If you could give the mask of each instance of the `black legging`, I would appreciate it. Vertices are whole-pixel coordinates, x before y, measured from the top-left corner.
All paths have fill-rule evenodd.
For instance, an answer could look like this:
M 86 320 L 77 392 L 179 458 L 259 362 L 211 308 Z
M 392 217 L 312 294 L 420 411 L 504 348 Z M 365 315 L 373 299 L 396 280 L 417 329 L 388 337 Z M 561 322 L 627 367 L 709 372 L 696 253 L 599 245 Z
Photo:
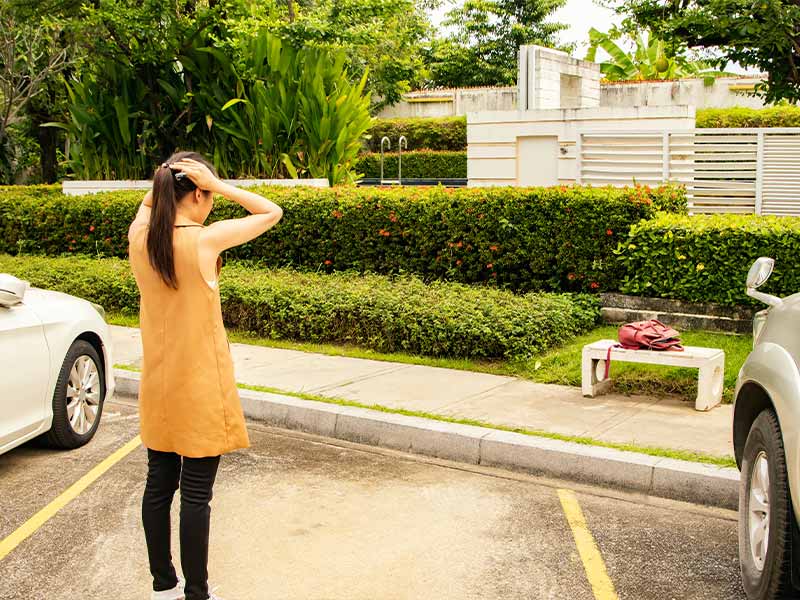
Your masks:
M 148 448 L 148 475 L 142 502 L 142 517 L 154 590 L 161 591 L 174 588 L 177 584 L 177 577 L 172 561 L 170 546 L 170 508 L 175 491 L 180 488 L 181 493 L 180 516 L 180 556 L 185 579 L 185 600 L 208 600 L 207 571 L 210 512 L 210 500 L 220 457 L 193 458 L 183 457 L 175 453 L 156 451 Z

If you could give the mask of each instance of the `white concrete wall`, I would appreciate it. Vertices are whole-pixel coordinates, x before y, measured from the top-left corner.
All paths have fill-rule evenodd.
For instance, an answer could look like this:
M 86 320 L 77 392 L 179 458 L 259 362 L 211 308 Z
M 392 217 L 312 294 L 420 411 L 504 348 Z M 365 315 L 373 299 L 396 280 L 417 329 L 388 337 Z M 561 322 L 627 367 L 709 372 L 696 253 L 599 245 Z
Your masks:
M 517 109 L 522 110 L 593 107 L 599 105 L 599 93 L 601 74 L 599 64 L 571 58 L 567 53 L 534 45 L 521 46 L 519 52 Z
M 599 89 L 599 105 L 605 107 L 659 106 L 693 105 L 699 108 L 722 108 L 736 106 L 763 108 L 765 102 L 752 94 L 751 88 L 760 78 L 720 78 L 707 87 L 702 80 L 691 79 L 672 82 L 649 82 L 601 83 Z M 457 116 L 470 112 L 512 110 L 517 110 L 517 87 L 487 87 L 410 92 L 404 96 L 405 100 L 392 107 L 387 107 L 377 114 L 378 118 Z
M 756 108 L 763 108 L 765 105 L 762 99 L 753 95 L 753 86 L 760 82 L 760 78 L 720 78 L 714 81 L 712 85 L 706 85 L 702 79 L 689 79 L 665 82 L 652 82 L 604 83 L 601 88 L 600 105 L 615 107 L 642 106 L 661 106 L 692 105 L 698 108 L 724 108 L 738 106 Z
M 377 116 L 381 118 L 435 117 L 456 116 L 464 115 L 468 112 L 473 112 L 487 110 L 514 110 L 516 106 L 517 91 L 516 87 L 486 87 L 484 88 L 471 88 L 416 91 L 406 94 L 403 101 L 393 106 L 385 107 Z
M 467 114 L 468 172 L 469 186 L 520 185 L 533 179 L 528 170 L 537 170 L 546 174 L 534 176 L 541 185 L 571 184 L 577 179 L 576 156 L 576 143 L 579 132 L 671 131 L 685 131 L 695 128 L 695 108 L 688 106 L 681 107 L 598 108 L 479 112 Z M 557 178 L 547 174 L 553 161 L 551 145 L 546 142 L 546 138 L 558 139 Z M 527 138 L 544 138 L 541 143 L 530 143 Z

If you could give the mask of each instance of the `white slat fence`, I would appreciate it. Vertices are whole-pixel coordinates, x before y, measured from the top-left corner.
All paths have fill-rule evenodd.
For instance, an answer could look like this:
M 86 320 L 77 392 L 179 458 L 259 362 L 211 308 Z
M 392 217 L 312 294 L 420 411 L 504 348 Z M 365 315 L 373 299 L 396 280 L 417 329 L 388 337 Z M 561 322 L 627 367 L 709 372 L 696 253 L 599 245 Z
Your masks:
M 687 188 L 690 213 L 730 213 L 800 215 L 800 128 L 700 129 L 678 132 L 581 133 L 577 144 L 578 184 L 625 186 L 635 183 L 655 185 L 668 181 L 684 184 Z

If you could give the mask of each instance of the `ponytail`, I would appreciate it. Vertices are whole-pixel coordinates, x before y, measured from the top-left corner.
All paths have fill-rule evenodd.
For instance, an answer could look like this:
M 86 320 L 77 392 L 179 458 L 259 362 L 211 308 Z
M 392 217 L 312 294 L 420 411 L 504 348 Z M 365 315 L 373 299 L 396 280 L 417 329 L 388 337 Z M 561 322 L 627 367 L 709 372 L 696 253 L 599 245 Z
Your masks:
M 175 190 L 175 182 L 172 171 L 166 161 L 156 171 L 153 182 L 152 197 L 152 209 L 147 240 L 147 248 L 151 266 L 160 274 L 165 284 L 177 290 L 177 281 L 174 265 L 172 237 L 175 220 L 177 200 Z

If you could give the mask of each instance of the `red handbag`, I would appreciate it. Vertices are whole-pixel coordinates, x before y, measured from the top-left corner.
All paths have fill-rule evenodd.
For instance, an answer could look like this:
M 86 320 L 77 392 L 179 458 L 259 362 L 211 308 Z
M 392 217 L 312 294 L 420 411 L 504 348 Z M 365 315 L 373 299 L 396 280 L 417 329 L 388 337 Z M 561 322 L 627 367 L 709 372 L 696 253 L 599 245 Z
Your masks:
M 621 326 L 618 332 L 619 343 L 608 347 L 604 378 L 608 380 L 611 358 L 611 351 L 615 348 L 634 350 L 641 349 L 663 351 L 684 351 L 680 340 L 678 331 L 665 325 L 656 319 L 646 321 L 629 323 Z

